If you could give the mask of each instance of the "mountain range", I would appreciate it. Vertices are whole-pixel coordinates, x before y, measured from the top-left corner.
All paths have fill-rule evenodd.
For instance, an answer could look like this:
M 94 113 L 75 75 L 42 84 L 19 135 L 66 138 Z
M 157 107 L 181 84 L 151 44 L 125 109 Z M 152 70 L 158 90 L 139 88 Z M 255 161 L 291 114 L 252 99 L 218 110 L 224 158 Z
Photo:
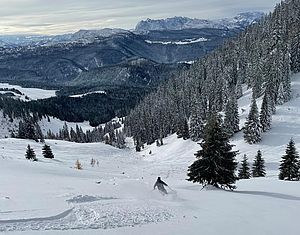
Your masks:
M 151 31 L 177 30 L 190 29 L 202 29 L 206 28 L 215 29 L 243 29 L 249 25 L 254 23 L 265 14 L 261 12 L 244 12 L 246 13 L 241 13 L 232 18 L 226 18 L 214 20 L 198 19 L 194 18 L 194 19 L 186 17 L 176 17 L 156 20 L 150 19 L 140 21 L 136 26 L 134 30 L 128 30 L 117 28 L 112 29 L 110 28 L 87 30 L 79 30 L 78 32 L 60 35 L 0 35 L 0 47 L 11 48 L 22 46 L 32 46 L 51 45 L 59 43 L 75 42 L 77 41 L 90 42 L 99 37 L 109 37 L 116 34 L 122 33 L 126 33 L 131 31 L 136 34 L 143 34 L 148 33 Z
M 190 63 L 202 57 L 219 46 L 226 40 L 235 36 L 248 25 L 257 21 L 264 14 L 256 12 L 240 14 L 234 18 L 211 21 L 207 20 L 192 19 L 185 17 L 176 17 L 163 20 L 148 20 L 139 22 L 133 31 L 121 29 L 81 30 L 73 34 L 50 36 L 23 35 L 0 36 L 0 80 L 27 86 L 52 87 L 58 88 L 64 86 L 79 87 L 103 86 L 157 86 L 159 82 L 170 77 L 182 67 L 179 63 Z
M 200 29 L 206 28 L 223 29 L 243 29 L 263 17 L 264 13 L 260 12 L 244 12 L 246 13 L 241 13 L 234 17 L 230 18 L 226 18 L 214 20 L 200 19 L 194 18 L 194 19 L 186 17 L 175 17 L 164 19 L 152 20 L 154 19 L 149 19 L 141 21 L 138 23 L 135 29 L 136 32 L 143 33 L 151 31 L 162 30 L 178 30 L 195 28 Z

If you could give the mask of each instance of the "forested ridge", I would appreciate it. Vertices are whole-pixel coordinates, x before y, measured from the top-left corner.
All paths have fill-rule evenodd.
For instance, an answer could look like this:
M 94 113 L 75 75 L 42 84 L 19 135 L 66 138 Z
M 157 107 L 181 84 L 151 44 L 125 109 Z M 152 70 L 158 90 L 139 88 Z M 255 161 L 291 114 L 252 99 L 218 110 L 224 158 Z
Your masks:
M 145 97 L 143 101 L 132 110 L 125 123 L 128 135 L 133 136 L 138 150 L 145 143 L 150 144 L 156 141 L 162 145 L 162 139 L 170 134 L 177 133 L 178 137 L 190 138 L 196 141 L 202 138 L 204 126 L 209 113 L 224 111 L 224 125 L 228 134 L 232 135 L 239 130 L 239 123 L 237 99 L 242 96 L 242 86 L 245 85 L 253 91 L 251 109 L 244 128 L 244 140 L 250 144 L 259 142 L 261 138 L 260 134 L 271 127 L 272 114 L 276 113 L 276 106 L 291 99 L 291 73 L 300 72 L 300 0 L 286 0 L 276 6 L 273 12 L 267 15 L 259 22 L 251 26 L 235 39 L 227 42 L 221 47 L 192 65 L 190 69 L 183 70 L 178 76 L 161 85 L 157 91 Z M 261 110 L 257 109 L 256 101 L 257 97 L 263 97 L 263 104 Z
M 102 94 L 90 94 L 79 97 L 59 96 L 50 98 L 31 101 L 23 101 L 7 97 L 0 97 L 0 108 L 3 112 L 4 116 L 8 116 L 11 121 L 16 118 L 25 119 L 33 114 L 41 119 L 43 117 L 50 116 L 58 118 L 63 121 L 78 122 L 89 121 L 92 126 L 97 126 L 102 123 L 106 123 L 116 116 L 123 117 L 127 115 L 132 108 L 136 105 L 139 100 L 152 90 L 149 88 L 132 88 L 120 87 L 108 90 L 107 90 Z

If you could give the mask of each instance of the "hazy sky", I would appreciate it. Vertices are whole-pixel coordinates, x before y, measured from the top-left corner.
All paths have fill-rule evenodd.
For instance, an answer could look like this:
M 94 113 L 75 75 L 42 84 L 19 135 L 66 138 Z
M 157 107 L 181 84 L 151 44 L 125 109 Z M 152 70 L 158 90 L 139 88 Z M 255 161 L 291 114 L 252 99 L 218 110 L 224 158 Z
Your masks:
M 58 34 L 76 31 L 80 29 L 89 29 L 111 27 L 118 27 L 128 29 L 133 29 L 138 21 L 147 18 L 163 18 L 177 16 L 183 16 L 212 19 L 224 17 L 229 17 L 241 12 L 256 10 L 265 11 L 271 11 L 279 0 L 0 0 L 0 34 L 34 33 L 43 34 Z

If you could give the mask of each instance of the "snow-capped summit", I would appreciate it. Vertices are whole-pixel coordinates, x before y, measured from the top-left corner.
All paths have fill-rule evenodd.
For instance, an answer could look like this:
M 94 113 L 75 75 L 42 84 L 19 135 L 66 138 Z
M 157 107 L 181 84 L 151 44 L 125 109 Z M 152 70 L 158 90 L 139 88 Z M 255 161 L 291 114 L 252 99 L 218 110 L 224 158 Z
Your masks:
M 232 18 L 228 18 L 213 20 L 200 19 L 194 18 L 194 19 L 186 17 L 180 17 L 176 16 L 171 18 L 163 19 L 147 19 L 139 22 L 135 29 L 138 32 L 144 32 L 158 30 L 178 30 L 194 28 L 200 29 L 203 28 L 218 28 L 222 29 L 231 28 L 244 28 L 253 23 L 259 20 L 265 14 L 262 12 L 244 12 L 246 13 L 241 13 L 236 16 Z

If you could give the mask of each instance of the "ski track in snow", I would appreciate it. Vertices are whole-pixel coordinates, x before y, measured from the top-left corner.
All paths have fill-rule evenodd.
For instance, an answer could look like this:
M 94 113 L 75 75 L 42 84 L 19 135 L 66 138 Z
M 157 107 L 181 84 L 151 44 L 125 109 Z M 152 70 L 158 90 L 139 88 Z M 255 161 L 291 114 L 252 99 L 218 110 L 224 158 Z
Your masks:
M 173 216 L 166 208 L 149 205 L 139 202 L 131 202 L 126 201 L 118 203 L 108 203 L 104 204 L 100 203 L 90 203 L 77 205 L 71 209 L 54 216 L 41 218 L 24 219 L 14 220 L 0 220 L 0 232 L 35 230 L 59 230 L 82 229 L 111 229 L 121 227 L 131 227 L 145 224 L 162 222 L 171 219 Z

